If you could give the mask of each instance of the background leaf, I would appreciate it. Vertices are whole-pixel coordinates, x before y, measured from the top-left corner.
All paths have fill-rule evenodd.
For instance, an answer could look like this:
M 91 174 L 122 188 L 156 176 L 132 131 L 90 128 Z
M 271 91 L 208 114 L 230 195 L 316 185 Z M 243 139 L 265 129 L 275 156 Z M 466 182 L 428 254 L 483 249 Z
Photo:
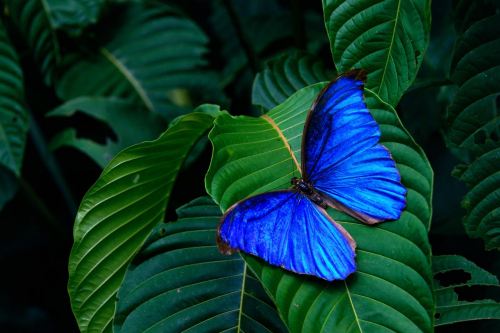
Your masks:
M 308 85 L 333 79 L 335 75 L 324 68 L 323 63 L 313 56 L 309 54 L 301 52 L 288 53 L 283 54 L 269 61 L 263 70 L 256 75 L 253 86 L 252 95 L 252 103 L 266 111 L 283 102 L 296 91 Z
M 50 7 L 44 6 L 48 2 L 41 0 L 27 0 L 23 1 L 11 0 L 4 0 L 5 8 L 13 23 L 16 28 L 31 52 L 32 56 L 37 64 L 46 84 L 49 85 L 53 83 L 57 63 L 60 61 L 61 53 L 60 44 L 55 31 L 50 22 Z
M 398 103 L 404 91 L 410 87 L 422 62 L 429 38 L 430 26 L 430 0 L 394 0 L 380 1 L 366 0 L 360 1 L 330 0 L 323 0 L 324 17 L 333 58 L 338 71 L 342 72 L 354 68 L 362 68 L 367 70 L 368 74 L 367 87 L 379 95 L 381 99 L 394 106 Z
M 500 287 L 497 277 L 490 273 L 482 269 L 473 263 L 461 256 L 444 255 L 442 256 L 434 256 L 432 265 L 435 276 L 448 272 L 460 270 L 470 274 L 470 278 L 466 281 L 445 286 L 437 282 L 435 287 L 436 301 L 436 326 L 451 324 L 462 321 L 485 319 L 500 319 L 500 303 L 491 300 L 461 301 L 455 291 L 456 288 L 478 286 L 489 286 Z
M 217 77 L 215 73 L 204 69 L 208 62 L 206 58 L 208 38 L 197 25 L 174 8 L 166 5 L 154 2 L 147 3 L 129 3 L 115 6 L 112 11 L 113 19 L 112 24 L 104 18 L 101 24 L 100 44 L 91 58 L 86 53 L 75 53 L 67 56 L 61 68 L 61 76 L 57 83 L 57 92 L 62 99 L 67 100 L 86 95 L 124 97 L 141 104 L 148 110 L 160 112 L 168 121 L 185 112 L 193 105 L 197 93 L 199 101 L 206 99 L 208 94 L 220 96 Z
M 47 8 L 49 22 L 53 30 L 62 30 L 72 37 L 79 37 L 87 27 L 97 22 L 107 0 L 45 0 L 44 4 Z
M 6 202 L 11 199 L 16 190 L 16 185 L 15 178 L 20 176 L 21 169 L 28 128 L 28 118 L 24 100 L 23 76 L 17 55 L 11 45 L 2 22 L 0 22 L 0 90 L 2 93 L 0 95 L 0 210 Z
M 460 87 L 447 110 L 446 119 L 447 123 L 446 132 L 447 145 L 457 150 L 457 155 L 464 164 L 457 167 L 455 173 L 470 189 L 462 201 L 462 205 L 467 211 L 464 221 L 466 231 L 472 237 L 479 237 L 483 239 L 487 249 L 500 248 L 500 168 L 500 131 L 498 111 L 498 105 L 500 90 L 498 83 L 500 79 L 500 61 L 496 55 L 500 50 L 500 27 L 497 23 L 500 19 L 500 14 L 495 14 L 469 24 L 468 28 L 458 40 L 453 55 L 451 79 Z
M 86 194 L 80 206 L 75 223 L 74 232 L 74 242 L 69 261 L 69 279 L 68 288 L 74 313 L 82 332 L 111 332 L 115 303 L 115 296 L 125 274 L 127 265 L 139 250 L 155 225 L 163 219 L 172 187 L 184 160 L 197 141 L 212 125 L 213 117 L 205 113 L 192 113 L 179 120 L 155 141 L 145 142 L 126 149 L 117 155 L 105 169 L 96 183 Z
M 129 267 L 123 283 L 118 293 L 117 311 L 114 324 L 114 332 L 221 332 L 225 331 L 246 332 L 287 332 L 272 302 L 266 294 L 259 282 L 250 272 L 245 263 L 239 255 L 225 256 L 220 254 L 215 243 L 216 228 L 220 219 L 220 209 L 210 198 L 202 197 L 176 210 L 180 220 L 172 223 L 161 223 L 156 227 L 143 248 Z
M 357 253 L 358 271 L 348 280 L 329 283 L 287 272 L 279 268 L 269 266 L 251 256 L 244 257 L 274 300 L 282 317 L 292 332 L 374 332 L 382 329 L 407 332 L 431 332 L 433 328 L 433 311 L 432 279 L 430 265 L 430 249 L 427 236 L 431 212 L 432 171 L 423 152 L 415 143 L 402 126 L 394 110 L 367 90 L 367 104 L 381 128 L 383 142 L 391 151 L 402 176 L 402 181 L 408 189 L 408 205 L 400 220 L 381 224 L 375 227 L 366 226 L 339 212 L 329 210 L 330 215 L 349 231 L 358 244 Z M 224 210 L 239 200 L 251 195 L 281 188 L 288 188 L 291 176 L 298 174 L 290 149 L 296 160 L 300 162 L 300 144 L 304 120 L 313 100 L 325 84 L 317 84 L 302 89 L 261 118 L 233 117 L 223 114 L 216 119 L 214 128 L 209 135 L 214 147 L 213 157 L 206 179 L 206 189 Z M 279 135 L 286 137 L 289 150 Z
M 125 100 L 117 98 L 95 97 L 81 97 L 68 101 L 49 113 L 48 116 L 70 117 L 75 115 L 76 112 L 81 112 L 107 124 L 113 131 L 116 136 L 116 141 L 107 137 L 105 144 L 101 144 L 90 139 L 77 137 L 76 129 L 68 128 L 56 135 L 51 142 L 51 148 L 55 149 L 65 146 L 70 146 L 80 150 L 90 156 L 99 166 L 103 167 L 121 150 L 141 141 L 150 140 L 157 137 L 166 127 L 164 120 L 157 114 Z
M 236 80 L 238 84 L 244 79 L 252 80 L 254 74 L 248 73 L 257 68 L 250 68 L 259 64 L 253 63 L 258 59 L 249 59 L 249 57 L 258 57 L 274 43 L 277 43 L 291 37 L 292 32 L 289 28 L 291 24 L 291 15 L 275 0 L 256 0 L 252 1 L 238 0 L 230 0 L 228 1 L 213 1 L 213 14 L 210 19 L 211 25 L 217 40 L 221 43 L 220 55 L 224 60 L 224 65 L 222 77 L 224 86 Z M 242 38 L 248 43 L 249 50 L 244 49 Z M 239 36 L 237 24 L 241 26 L 243 36 Z M 235 17 L 231 16 L 228 5 L 234 10 Z M 248 51 L 253 53 L 248 55 Z

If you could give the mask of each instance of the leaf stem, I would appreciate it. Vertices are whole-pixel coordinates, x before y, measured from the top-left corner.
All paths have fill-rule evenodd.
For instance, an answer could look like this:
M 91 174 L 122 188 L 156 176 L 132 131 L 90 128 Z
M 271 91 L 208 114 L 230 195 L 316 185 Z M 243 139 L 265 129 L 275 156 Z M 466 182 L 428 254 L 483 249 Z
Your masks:
M 76 203 L 63 176 L 58 163 L 48 148 L 46 141 L 36 120 L 33 114 L 31 114 L 30 121 L 30 126 L 29 133 L 37 151 L 41 159 L 52 176 L 53 179 L 62 196 L 68 210 L 72 217 L 74 217 L 76 210 Z
M 55 217 L 47 207 L 36 192 L 34 190 L 29 183 L 25 181 L 21 176 L 18 181 L 20 191 L 28 201 L 30 203 L 30 207 L 34 208 L 39 214 L 49 225 L 62 239 L 66 239 L 67 235 L 66 230 L 63 230 Z
M 254 74 L 258 73 L 259 69 L 257 56 L 252 47 L 243 29 L 237 13 L 234 8 L 230 0 L 224 0 L 223 2 L 225 6 L 236 31 L 237 36 L 245 52 L 250 66 Z

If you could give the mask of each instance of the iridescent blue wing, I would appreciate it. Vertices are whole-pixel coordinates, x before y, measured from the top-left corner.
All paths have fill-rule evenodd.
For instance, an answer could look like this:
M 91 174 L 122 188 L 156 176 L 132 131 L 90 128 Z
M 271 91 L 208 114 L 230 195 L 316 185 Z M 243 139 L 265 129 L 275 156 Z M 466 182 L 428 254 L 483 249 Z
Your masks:
M 306 197 L 298 192 L 290 190 L 270 192 L 254 196 L 242 201 L 230 208 L 222 218 L 218 231 L 218 241 L 219 249 L 225 253 L 230 253 L 236 250 L 241 250 L 259 257 L 273 265 L 282 267 L 297 273 L 313 275 L 329 281 L 339 279 L 344 279 L 355 270 L 355 243 L 347 232 L 339 225 L 333 221 L 321 207 L 317 206 Z
M 325 198 L 330 205 L 346 212 L 367 223 L 375 223 L 391 219 L 398 219 L 406 204 L 406 190 L 400 181 L 400 176 L 394 161 L 386 148 L 379 144 L 380 132 L 378 125 L 368 110 L 363 97 L 364 71 L 351 71 L 341 76 L 331 83 L 321 92 L 311 110 L 305 125 L 302 148 L 302 167 L 306 181 L 310 182 Z

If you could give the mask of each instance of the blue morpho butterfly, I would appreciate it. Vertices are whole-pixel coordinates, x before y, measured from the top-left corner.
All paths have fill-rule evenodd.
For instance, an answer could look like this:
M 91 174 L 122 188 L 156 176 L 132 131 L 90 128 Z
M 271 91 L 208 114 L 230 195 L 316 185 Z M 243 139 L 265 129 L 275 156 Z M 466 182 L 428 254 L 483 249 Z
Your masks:
M 363 97 L 364 82 L 366 75 L 363 70 L 353 70 L 340 76 L 323 89 L 312 106 L 305 123 L 302 140 L 301 159 L 302 179 L 292 178 L 292 188 L 255 195 L 237 203 L 224 214 L 218 229 L 218 246 L 221 252 L 227 254 L 240 250 L 259 257 L 272 264 L 297 273 L 311 275 L 330 281 L 345 278 L 355 271 L 355 242 L 348 232 L 328 215 L 325 210 L 329 206 L 336 208 L 368 224 L 373 224 L 386 220 L 398 219 L 406 204 L 406 189 L 401 183 L 395 163 L 387 149 L 379 144 L 380 132 L 378 125 L 368 110 Z

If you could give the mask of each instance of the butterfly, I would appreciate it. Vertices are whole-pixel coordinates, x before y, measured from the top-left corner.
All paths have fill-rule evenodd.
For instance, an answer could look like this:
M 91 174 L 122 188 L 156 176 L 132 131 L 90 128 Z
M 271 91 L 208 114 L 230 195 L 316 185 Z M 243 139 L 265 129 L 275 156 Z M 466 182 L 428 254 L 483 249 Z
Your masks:
M 329 206 L 342 211 L 368 224 L 398 219 L 406 205 L 406 189 L 401 183 L 401 178 L 389 150 L 380 144 L 380 128 L 368 110 L 363 95 L 366 72 L 362 70 L 353 70 L 339 76 L 321 91 L 309 110 L 302 135 L 301 158 L 302 178 L 291 178 L 291 189 L 268 192 L 249 197 L 230 207 L 222 217 L 217 232 L 217 243 L 221 253 L 230 254 L 239 250 L 259 257 L 271 264 L 296 273 L 311 275 L 328 281 L 345 279 L 356 270 L 355 257 L 356 243 L 347 231 L 327 214 L 325 209 Z

